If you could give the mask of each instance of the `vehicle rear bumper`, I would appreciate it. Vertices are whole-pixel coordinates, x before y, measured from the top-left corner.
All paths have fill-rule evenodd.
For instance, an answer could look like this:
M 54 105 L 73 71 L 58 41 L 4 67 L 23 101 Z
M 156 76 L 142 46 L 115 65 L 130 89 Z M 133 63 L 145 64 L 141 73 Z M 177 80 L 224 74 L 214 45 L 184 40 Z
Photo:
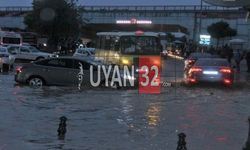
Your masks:
M 15 82 L 20 83 L 24 83 L 22 84 L 27 83 L 27 80 L 22 74 L 18 73 L 20 74 L 15 74 L 14 78 Z

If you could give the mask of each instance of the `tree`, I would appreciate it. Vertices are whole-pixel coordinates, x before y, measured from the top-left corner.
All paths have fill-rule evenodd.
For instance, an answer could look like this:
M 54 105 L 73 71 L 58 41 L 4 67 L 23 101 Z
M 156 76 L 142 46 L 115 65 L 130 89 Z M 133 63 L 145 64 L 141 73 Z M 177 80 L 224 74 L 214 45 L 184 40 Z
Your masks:
M 175 36 L 173 34 L 169 33 L 168 32 L 166 36 L 167 42 L 171 43 L 175 40 Z
M 221 22 L 214 23 L 209 26 L 208 26 L 207 30 L 210 35 L 214 38 L 217 39 L 217 47 L 218 47 L 220 40 L 221 39 L 227 37 L 232 37 L 237 35 L 237 31 L 236 30 L 231 28 L 227 22 L 219 21 Z
M 28 29 L 32 31 L 36 32 L 40 34 L 45 35 L 48 37 L 48 44 L 53 48 L 57 48 L 58 44 L 63 43 L 66 45 L 75 40 L 79 37 L 81 21 L 81 19 L 76 6 L 76 2 L 73 0 L 34 0 L 33 3 L 33 11 L 25 16 L 25 21 L 24 21 L 27 26 Z

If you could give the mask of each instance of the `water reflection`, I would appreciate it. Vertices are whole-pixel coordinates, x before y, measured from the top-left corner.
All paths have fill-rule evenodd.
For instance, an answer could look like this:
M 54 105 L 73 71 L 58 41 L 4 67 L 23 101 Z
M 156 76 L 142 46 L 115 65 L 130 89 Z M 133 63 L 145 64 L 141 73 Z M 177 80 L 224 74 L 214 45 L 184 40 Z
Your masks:
M 148 125 L 150 128 L 154 128 L 158 125 L 160 121 L 160 117 L 161 107 L 159 104 L 153 103 L 151 104 L 150 104 L 147 110 L 146 116 L 147 116 L 148 121 Z
M 132 105 L 130 103 L 130 98 L 128 97 L 128 93 L 124 93 L 123 98 L 120 102 L 121 102 L 122 110 L 122 114 L 125 116 L 121 118 L 124 118 L 124 120 L 122 119 L 118 119 L 119 124 L 120 123 L 123 123 L 124 124 L 130 128 L 134 128 L 133 122 L 132 124 L 133 119 L 131 115 L 131 114 L 134 109 Z

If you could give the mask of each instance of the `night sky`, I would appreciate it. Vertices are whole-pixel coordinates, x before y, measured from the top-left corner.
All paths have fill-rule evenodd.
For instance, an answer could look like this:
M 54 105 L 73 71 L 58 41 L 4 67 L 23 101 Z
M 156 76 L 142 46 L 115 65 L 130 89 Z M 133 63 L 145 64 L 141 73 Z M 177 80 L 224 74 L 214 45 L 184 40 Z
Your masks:
M 200 4 L 200 0 L 79 0 L 79 4 L 82 5 L 198 5 Z M 0 7 L 3 6 L 31 6 L 31 4 L 32 0 L 0 0 Z

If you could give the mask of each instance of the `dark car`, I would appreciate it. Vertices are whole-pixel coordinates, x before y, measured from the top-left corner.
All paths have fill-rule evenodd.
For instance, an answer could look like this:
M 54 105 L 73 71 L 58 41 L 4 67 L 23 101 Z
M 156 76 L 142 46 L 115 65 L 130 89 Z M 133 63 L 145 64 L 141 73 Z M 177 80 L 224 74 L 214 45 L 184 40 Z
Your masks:
M 101 81 L 101 82 L 106 84 L 105 86 L 111 86 L 115 87 L 116 85 L 111 84 L 111 81 L 107 81 L 108 85 L 106 83 L 106 79 L 101 69 L 100 78 L 98 74 L 98 73 L 95 72 L 91 75 L 90 68 L 92 65 L 94 71 L 97 71 L 98 66 L 105 66 L 99 62 L 92 59 L 85 59 L 77 57 L 60 57 L 58 58 L 51 58 L 39 61 L 34 62 L 29 64 L 25 64 L 22 66 L 16 68 L 15 81 L 18 83 L 28 84 L 32 86 L 55 85 L 78 85 L 80 81 L 79 80 L 79 73 L 84 75 L 82 77 L 82 83 L 80 83 L 84 86 L 91 86 L 90 77 L 90 75 L 92 77 L 93 81 L 97 81 L 99 77 Z M 123 79 L 134 80 L 136 80 L 134 78 L 127 76 L 121 75 Z M 83 70 L 81 72 L 80 65 L 81 64 L 82 64 L 82 68 Z
M 193 84 L 201 82 L 220 82 L 226 85 L 232 85 L 234 81 L 234 71 L 226 59 L 214 58 L 204 58 L 197 60 L 195 64 L 190 68 L 186 75 L 186 82 L 189 83 Z
M 188 72 L 188 71 L 195 63 L 198 59 L 205 58 L 213 58 L 214 56 L 209 53 L 201 53 L 197 52 L 195 53 L 191 53 L 189 57 L 185 59 L 184 64 L 184 71 L 187 72 Z

